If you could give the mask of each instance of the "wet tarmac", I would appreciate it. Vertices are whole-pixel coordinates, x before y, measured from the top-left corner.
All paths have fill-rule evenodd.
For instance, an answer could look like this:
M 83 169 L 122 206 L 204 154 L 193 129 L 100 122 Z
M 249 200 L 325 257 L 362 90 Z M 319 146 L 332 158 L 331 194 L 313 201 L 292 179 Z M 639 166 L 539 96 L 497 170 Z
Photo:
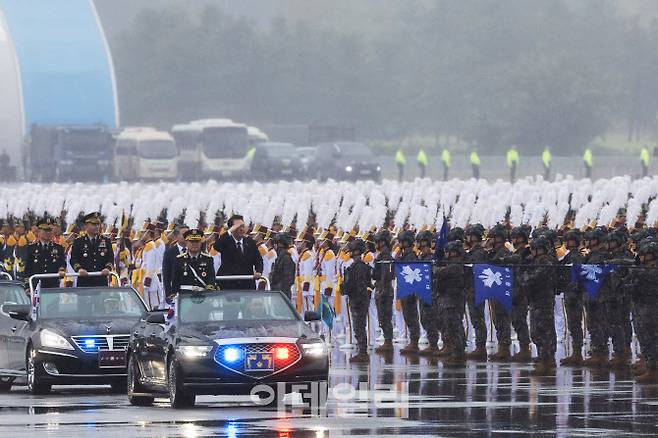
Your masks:
M 656 436 L 658 432 L 658 386 L 641 386 L 634 383 L 629 373 L 605 371 L 595 373 L 582 368 L 558 368 L 555 376 L 544 378 L 530 377 L 531 365 L 525 365 L 469 362 L 464 369 L 444 369 L 440 361 L 417 358 L 405 359 L 396 354 L 386 357 L 372 355 L 370 366 L 348 365 L 345 351 L 333 350 L 332 355 L 331 380 L 326 410 L 319 411 L 301 406 L 299 398 L 281 409 L 258 407 L 245 397 L 197 397 L 197 407 L 186 410 L 171 410 L 166 399 L 158 399 L 153 407 L 130 407 L 125 395 L 112 395 L 108 387 L 56 387 L 49 396 L 30 396 L 23 386 L 14 387 L 10 393 L 0 394 L 0 437 L 110 437 L 117 438 L 140 437 L 318 437 L 356 435 L 365 436 L 515 436 L 534 435 L 557 436 Z

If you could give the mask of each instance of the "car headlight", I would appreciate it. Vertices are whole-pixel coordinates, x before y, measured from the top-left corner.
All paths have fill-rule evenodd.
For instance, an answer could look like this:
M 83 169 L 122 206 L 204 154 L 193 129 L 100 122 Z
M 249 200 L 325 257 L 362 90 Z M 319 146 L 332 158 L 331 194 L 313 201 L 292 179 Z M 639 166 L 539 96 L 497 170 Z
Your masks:
M 346 166 L 345 169 L 346 172 L 352 172 L 353 169 L 352 166 Z
M 62 349 L 67 350 L 74 350 L 74 347 L 70 344 L 68 340 L 62 336 L 49 330 L 45 329 L 40 332 L 40 342 L 43 347 L 52 348 Z
M 182 345 L 177 347 L 177 352 L 187 358 L 200 358 L 207 357 L 209 352 L 212 350 L 213 346 L 202 346 L 186 345 Z
M 309 343 L 301 344 L 305 356 L 319 357 L 327 354 L 327 348 L 325 342 L 315 342 L 313 343 Z
M 381 171 L 381 166 L 377 165 L 379 166 L 376 166 L 376 171 L 379 172 Z

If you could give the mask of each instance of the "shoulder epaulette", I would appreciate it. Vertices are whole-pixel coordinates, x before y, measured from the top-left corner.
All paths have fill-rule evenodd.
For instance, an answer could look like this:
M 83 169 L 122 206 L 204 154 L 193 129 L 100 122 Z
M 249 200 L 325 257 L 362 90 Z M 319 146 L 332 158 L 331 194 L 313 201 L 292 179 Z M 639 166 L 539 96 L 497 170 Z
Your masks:
M 153 250 L 155 247 L 155 243 L 154 245 L 153 241 L 149 241 L 144 247 L 144 250 L 147 251 Z

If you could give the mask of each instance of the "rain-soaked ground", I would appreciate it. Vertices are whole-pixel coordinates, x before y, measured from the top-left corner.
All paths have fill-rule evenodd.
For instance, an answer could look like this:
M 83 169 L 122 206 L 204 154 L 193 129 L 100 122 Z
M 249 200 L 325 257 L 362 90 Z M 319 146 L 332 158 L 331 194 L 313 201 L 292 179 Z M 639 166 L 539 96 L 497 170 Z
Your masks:
M 30 396 L 24 387 L 15 387 L 9 394 L 0 394 L 0 437 L 40 436 L 73 438 L 86 436 L 122 438 L 135 437 L 286 437 L 291 436 L 314 437 L 353 435 L 370 436 L 485 436 L 489 435 L 606 436 L 640 435 L 653 436 L 658 435 L 658 386 L 639 386 L 632 381 L 630 374 L 605 371 L 596 373 L 580 368 L 559 368 L 553 378 L 535 378 L 530 376 L 531 365 L 484 363 L 469 362 L 465 369 L 445 370 L 439 361 L 422 358 L 406 359 L 396 354 L 386 357 L 372 355 L 370 366 L 353 366 L 347 363 L 345 351 L 333 350 L 329 396 L 324 413 L 293 405 L 282 409 L 258 407 L 245 398 L 197 397 L 197 407 L 187 410 L 171 410 L 166 399 L 158 399 L 153 407 L 131 407 L 124 395 L 113 395 L 105 387 L 56 387 L 49 396 Z

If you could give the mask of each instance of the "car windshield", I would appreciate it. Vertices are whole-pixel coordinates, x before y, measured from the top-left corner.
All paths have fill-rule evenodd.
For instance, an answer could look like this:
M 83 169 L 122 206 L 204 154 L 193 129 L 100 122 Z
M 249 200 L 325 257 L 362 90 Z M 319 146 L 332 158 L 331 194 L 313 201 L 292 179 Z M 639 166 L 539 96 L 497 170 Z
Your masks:
M 39 319 L 100 319 L 143 316 L 147 313 L 145 306 L 135 291 L 131 289 L 107 288 L 68 288 L 64 289 L 42 289 L 40 293 Z
M 4 284 L 0 283 L 0 304 L 30 304 L 30 301 L 23 287 L 19 285 L 15 284 L 8 283 Z
M 336 145 L 340 151 L 342 156 L 349 157 L 363 157 L 372 158 L 373 156 L 372 152 L 366 145 L 359 143 L 344 143 Z
M 103 150 L 109 148 L 109 134 L 93 130 L 68 130 L 61 133 L 60 140 L 60 144 L 67 149 L 71 150 L 90 151 L 94 151 Z
M 173 141 L 167 140 L 148 140 L 139 142 L 138 151 L 140 157 L 148 159 L 171 159 L 177 156 L 177 151 Z
M 246 127 L 227 127 L 221 128 L 205 128 L 202 135 L 203 143 L 203 150 L 206 156 L 211 159 L 223 159 L 242 158 L 246 156 L 248 147 L 248 139 Z
M 298 317 L 284 297 L 276 292 L 250 292 L 219 292 L 185 295 L 181 295 L 180 302 L 179 321 L 192 323 L 214 321 L 228 322 L 235 321 L 297 321 Z
M 272 145 L 262 146 L 267 153 L 270 157 L 281 158 L 291 158 L 295 156 L 297 151 L 293 145 L 289 144 L 270 144 Z

